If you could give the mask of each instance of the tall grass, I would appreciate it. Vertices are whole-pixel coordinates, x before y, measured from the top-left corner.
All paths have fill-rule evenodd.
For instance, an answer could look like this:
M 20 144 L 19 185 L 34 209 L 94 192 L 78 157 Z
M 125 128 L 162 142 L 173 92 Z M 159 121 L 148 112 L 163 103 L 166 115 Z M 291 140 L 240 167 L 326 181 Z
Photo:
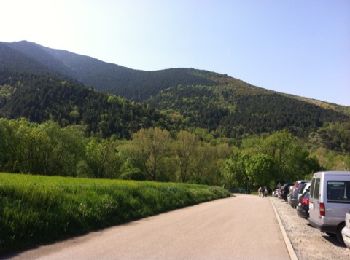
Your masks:
M 228 196 L 229 192 L 219 187 L 213 187 L 200 185 L 130 181 L 99 179 L 36 176 L 4 173 L 0 173 L 0 253 L 5 253 L 30 247 L 43 243 L 48 243 L 71 236 L 86 233 L 86 232 L 156 214 L 162 212 Z

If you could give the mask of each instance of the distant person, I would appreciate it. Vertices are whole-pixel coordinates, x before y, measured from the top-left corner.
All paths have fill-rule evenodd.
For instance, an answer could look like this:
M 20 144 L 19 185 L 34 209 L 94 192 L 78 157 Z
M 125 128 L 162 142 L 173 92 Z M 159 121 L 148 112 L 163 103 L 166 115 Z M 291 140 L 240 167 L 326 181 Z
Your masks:
M 263 192 L 261 185 L 258 190 L 258 194 L 260 198 L 261 197 Z

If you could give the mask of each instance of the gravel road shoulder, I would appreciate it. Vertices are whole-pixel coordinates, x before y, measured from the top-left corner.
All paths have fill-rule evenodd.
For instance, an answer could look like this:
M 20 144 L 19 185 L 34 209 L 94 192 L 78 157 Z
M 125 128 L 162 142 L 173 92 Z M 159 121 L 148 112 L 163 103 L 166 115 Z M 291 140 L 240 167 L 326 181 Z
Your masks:
M 307 220 L 299 217 L 296 210 L 292 208 L 285 202 L 277 198 L 270 198 L 271 203 L 274 205 L 281 219 L 283 225 L 288 236 L 297 255 L 300 260 L 306 259 L 310 260 L 317 259 L 325 259 L 350 260 L 350 250 L 340 245 L 335 238 L 332 238 L 321 232 L 317 229 L 310 226 Z

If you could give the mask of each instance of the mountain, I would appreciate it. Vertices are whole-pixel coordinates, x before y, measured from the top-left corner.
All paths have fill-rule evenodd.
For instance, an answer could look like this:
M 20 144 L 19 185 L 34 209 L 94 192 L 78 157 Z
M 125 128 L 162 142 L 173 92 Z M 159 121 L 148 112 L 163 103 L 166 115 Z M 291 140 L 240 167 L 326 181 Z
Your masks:
M 278 130 L 287 129 L 291 132 L 299 136 L 304 136 L 328 122 L 338 122 L 349 121 L 349 116 L 336 109 L 324 108 L 318 105 L 289 97 L 284 94 L 255 87 L 241 81 L 233 81 L 224 85 L 205 86 L 201 85 L 183 86 L 179 86 L 161 91 L 159 94 L 147 100 L 152 106 L 165 111 L 169 116 L 181 114 L 183 123 L 195 127 L 201 127 L 215 132 L 218 136 L 239 137 L 243 135 L 267 133 L 273 132 Z
M 74 124 L 86 125 L 88 134 L 95 134 L 102 137 L 115 136 L 121 138 L 128 138 L 135 132 L 141 128 L 145 128 L 155 126 L 170 126 L 171 124 L 164 115 L 144 104 L 135 103 L 118 96 L 110 95 L 96 92 L 79 83 L 60 79 L 52 76 L 17 73 L 2 71 L 0 74 L 0 116 L 11 118 L 16 118 L 25 117 L 31 121 L 40 123 L 49 120 L 53 120 L 59 123 L 63 126 Z
M 101 61 L 90 57 L 62 50 L 57 50 L 44 47 L 38 44 L 25 41 L 20 42 L 6 43 L 1 43 L 4 47 L 12 49 L 12 53 L 16 51 L 16 56 L 22 56 L 18 63 L 20 68 L 10 67 L 15 71 L 23 71 L 22 66 L 24 57 L 35 62 L 43 66 L 47 71 L 76 80 L 93 87 L 98 91 L 107 92 L 123 96 L 137 101 L 141 101 L 146 99 L 153 95 L 157 94 L 160 90 L 181 84 L 183 85 L 198 84 L 213 85 L 215 82 L 209 78 L 214 75 L 218 78 L 219 74 L 210 72 L 192 69 L 178 68 L 168 69 L 157 71 L 146 71 L 136 70 Z M 1 59 L 2 64 L 7 62 Z M 27 72 L 33 72 L 30 68 Z
M 98 100 L 93 105 L 80 107 L 77 100 L 82 100 L 77 96 L 86 86 L 101 92 L 116 94 L 137 101 L 143 101 L 143 105 L 125 101 L 127 104 L 144 107 L 143 115 L 151 117 L 150 121 L 144 121 L 141 125 L 145 126 L 157 124 L 160 120 L 165 127 L 172 128 L 175 121 L 180 128 L 193 127 L 199 127 L 204 128 L 218 136 L 235 137 L 250 134 L 270 133 L 277 130 L 286 129 L 300 136 L 304 136 L 329 122 L 342 122 L 350 120 L 350 107 L 344 106 L 268 90 L 257 87 L 229 76 L 207 71 L 188 68 L 169 69 L 157 71 L 140 71 L 105 62 L 86 56 L 62 50 L 51 49 L 34 43 L 24 41 L 12 43 L 0 43 L 0 69 L 6 73 L 26 73 L 26 84 L 30 86 L 22 96 L 18 95 L 8 97 L 6 103 L 2 109 L 4 115 L 11 117 L 24 116 L 36 121 L 40 121 L 51 117 L 69 123 L 75 122 L 69 115 L 69 111 L 74 111 L 75 105 L 82 111 L 89 109 L 103 113 L 94 117 L 101 125 L 92 127 L 93 122 L 81 117 L 78 121 L 90 125 L 92 132 L 102 132 L 107 136 L 116 131 L 122 131 L 112 123 L 102 124 L 105 108 L 111 116 L 115 112 L 106 101 L 108 94 L 96 93 L 89 89 L 89 103 L 93 100 L 92 96 Z M 58 95 L 53 102 L 57 105 L 55 109 L 47 102 L 39 108 L 36 103 L 47 97 L 46 92 L 52 93 L 51 88 L 62 94 L 60 87 L 64 87 L 61 82 L 67 82 L 71 85 L 78 86 L 80 90 Z M 40 94 L 35 91 L 34 84 L 28 75 L 35 75 L 40 76 Z M 123 123 L 128 126 L 132 125 L 133 117 L 127 117 Z M 131 127 L 121 137 L 129 134 L 138 127 Z M 3 87 L 0 91 L 9 94 L 8 87 Z M 57 108 L 63 116 L 55 115 Z M 17 106 L 22 108 L 22 112 L 17 112 Z M 38 108 L 48 112 L 44 115 Z M 61 108 L 67 103 L 69 108 Z M 53 78 L 53 82 L 47 79 Z
M 41 74 L 45 74 L 50 73 L 50 70 L 47 68 L 42 64 L 34 59 L 30 58 L 26 56 L 22 53 L 17 51 L 10 47 L 6 44 L 2 43 L 0 43 L 0 71 L 6 70 L 9 71 L 23 72 L 28 73 Z

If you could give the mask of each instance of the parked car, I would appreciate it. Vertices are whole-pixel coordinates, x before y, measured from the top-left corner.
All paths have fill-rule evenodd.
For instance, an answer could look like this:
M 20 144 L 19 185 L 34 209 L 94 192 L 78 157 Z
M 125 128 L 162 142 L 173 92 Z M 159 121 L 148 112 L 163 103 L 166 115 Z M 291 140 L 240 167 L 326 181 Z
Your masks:
M 307 182 L 303 184 L 301 189 L 301 193 L 300 191 L 298 197 L 300 198 L 304 193 L 308 191 L 309 192 L 310 190 L 311 182 Z
M 278 198 L 283 199 L 282 194 L 283 196 L 284 185 L 281 185 L 279 189 L 278 190 Z
M 344 228 L 342 230 L 342 234 L 343 240 L 345 244 L 349 249 L 350 247 L 350 212 L 348 213 L 346 213 L 346 224 Z
M 287 201 L 287 197 L 289 192 L 289 187 L 293 184 L 286 184 L 282 186 L 281 194 L 281 198 L 285 200 L 286 201 Z
M 294 185 L 295 186 L 292 186 L 289 196 L 288 203 L 294 208 L 296 208 L 298 204 L 300 196 L 302 195 L 303 188 L 303 184 L 307 182 L 308 181 L 296 181 Z
M 336 235 L 339 242 L 343 243 L 341 231 L 345 225 L 345 220 L 346 214 L 350 209 L 350 171 L 329 171 L 327 172 L 321 172 L 315 173 L 311 182 L 309 209 L 309 221 L 311 225 L 330 235 Z
M 311 192 L 307 191 L 299 198 L 299 202 L 297 206 L 297 212 L 300 217 L 305 218 L 307 219 L 309 216 L 309 205 L 310 193 Z

